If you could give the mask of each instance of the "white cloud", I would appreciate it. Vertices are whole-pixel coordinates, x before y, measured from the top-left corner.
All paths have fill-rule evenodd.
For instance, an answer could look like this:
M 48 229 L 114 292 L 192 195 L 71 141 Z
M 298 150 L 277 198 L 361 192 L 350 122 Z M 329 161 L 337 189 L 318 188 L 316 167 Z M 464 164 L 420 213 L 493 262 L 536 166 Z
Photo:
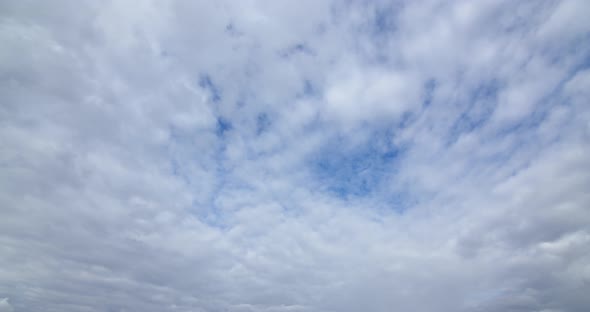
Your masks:
M 399 119 L 403 113 L 411 109 L 420 99 L 420 85 L 418 80 L 413 77 L 411 73 L 407 73 L 392 71 L 385 71 L 361 69 L 349 69 L 357 65 L 345 63 L 342 67 L 348 68 L 341 73 L 337 72 L 334 85 L 328 86 L 325 96 L 327 119 L 335 118 L 347 124 L 354 124 L 355 122 L 372 121 L 376 119 L 395 120 Z
M 587 25 L 578 17 L 587 5 L 582 1 L 515 3 L 507 1 L 330 2 L 304 1 L 296 5 L 263 3 L 258 1 L 201 3 L 184 1 L 98 4 L 91 2 L 37 4 L 23 1 L 0 4 L 0 131 L 0 256 L 0 298 L 8 297 L 18 311 L 380 311 L 401 310 L 424 311 L 585 311 L 589 281 L 588 260 L 590 164 L 590 119 L 587 56 L 590 50 Z M 12 311 L 8 298 L 1 299 L 0 309 Z

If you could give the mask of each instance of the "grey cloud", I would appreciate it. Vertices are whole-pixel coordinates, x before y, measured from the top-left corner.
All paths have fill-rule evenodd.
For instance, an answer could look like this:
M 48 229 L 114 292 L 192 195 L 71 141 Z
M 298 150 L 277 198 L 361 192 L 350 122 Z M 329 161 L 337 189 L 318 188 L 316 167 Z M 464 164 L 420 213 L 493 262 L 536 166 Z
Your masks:
M 1 299 L 0 300 L 0 311 L 5 312 L 10 312 L 14 311 L 14 310 L 8 301 L 8 298 L 3 298 Z

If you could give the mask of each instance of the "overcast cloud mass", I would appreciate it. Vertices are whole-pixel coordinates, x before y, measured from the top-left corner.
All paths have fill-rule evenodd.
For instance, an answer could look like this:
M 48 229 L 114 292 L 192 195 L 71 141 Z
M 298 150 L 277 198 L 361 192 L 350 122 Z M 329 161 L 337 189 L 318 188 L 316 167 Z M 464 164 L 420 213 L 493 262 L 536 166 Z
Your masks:
M 590 0 L 506 1 L 499 0 L 457 1 L 187 1 L 47 1 L 1 0 L 0 15 L 0 311 L 126 311 L 289 312 L 428 311 L 590 311 Z

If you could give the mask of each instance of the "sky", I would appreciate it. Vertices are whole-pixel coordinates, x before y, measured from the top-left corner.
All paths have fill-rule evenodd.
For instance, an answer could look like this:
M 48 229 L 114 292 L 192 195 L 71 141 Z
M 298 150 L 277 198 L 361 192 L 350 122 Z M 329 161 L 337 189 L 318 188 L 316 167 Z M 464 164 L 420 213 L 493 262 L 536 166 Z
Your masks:
M 333 312 L 448 311 L 501 311 L 586 312 L 590 306 L 590 18 L 590 0 L 496 0 L 338 1 L 316 0 L 282 1 L 199 1 L 177 0 L 100 1 L 0 1 L 0 312 L 59 311 Z

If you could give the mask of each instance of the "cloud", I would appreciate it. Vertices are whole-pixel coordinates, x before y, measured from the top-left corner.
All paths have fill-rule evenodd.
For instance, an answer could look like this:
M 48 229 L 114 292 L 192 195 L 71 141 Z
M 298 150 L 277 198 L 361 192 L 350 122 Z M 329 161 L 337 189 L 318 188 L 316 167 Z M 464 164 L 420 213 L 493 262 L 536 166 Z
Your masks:
M 14 311 L 12 307 L 8 301 L 8 298 L 3 298 L 1 299 L 0 300 L 0 311 L 5 312 L 10 312 Z
M 56 2 L 42 4 L 25 1 L 0 4 L 0 140 L 2 144 L 0 155 L 0 299 L 0 309 L 23 311 L 365 311 L 586 311 L 589 287 L 590 201 L 590 131 L 588 45 L 589 23 L 579 15 L 587 10 L 584 1 L 545 1 L 516 3 L 505 1 L 424 1 L 361 2 L 304 1 L 293 4 L 270 4 L 257 1 L 201 3 L 181 1 L 128 3 Z

